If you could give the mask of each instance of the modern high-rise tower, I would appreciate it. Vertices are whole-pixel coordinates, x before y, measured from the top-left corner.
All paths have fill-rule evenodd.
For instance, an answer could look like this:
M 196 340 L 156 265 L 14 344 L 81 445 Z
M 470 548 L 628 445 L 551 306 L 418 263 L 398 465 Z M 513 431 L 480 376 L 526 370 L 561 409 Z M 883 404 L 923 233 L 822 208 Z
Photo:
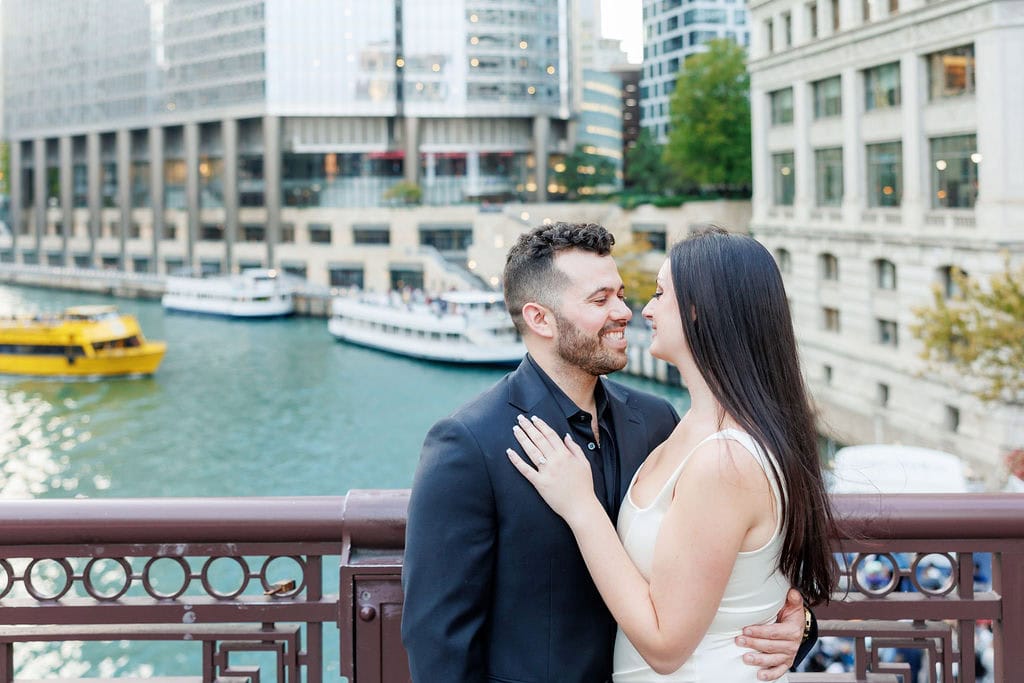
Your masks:
M 640 87 L 641 125 L 658 141 L 665 142 L 670 126 L 669 101 L 674 90 L 678 74 L 687 57 L 704 49 L 704 43 L 717 38 L 727 38 L 745 46 L 749 44 L 749 30 L 747 24 L 747 10 L 742 0 L 643 0 L 644 56 Z
M 290 209 L 379 206 L 401 181 L 416 185 L 425 204 L 546 197 L 550 168 L 566 150 L 571 104 L 572 3 L 568 0 L 497 2 L 490 0 L 238 0 L 213 2 L 201 0 L 4 0 L 3 15 L 5 133 L 11 144 L 13 246 L 0 256 L 30 263 L 100 265 L 152 271 L 217 258 L 231 270 L 235 243 L 262 243 L 270 257 L 276 245 L 295 239 L 286 216 Z

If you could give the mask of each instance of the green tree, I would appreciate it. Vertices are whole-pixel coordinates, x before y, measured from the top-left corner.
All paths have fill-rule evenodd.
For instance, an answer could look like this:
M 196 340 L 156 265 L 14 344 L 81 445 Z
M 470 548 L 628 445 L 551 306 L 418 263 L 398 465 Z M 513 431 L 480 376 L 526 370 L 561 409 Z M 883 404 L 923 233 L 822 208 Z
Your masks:
M 418 184 L 403 180 L 396 183 L 387 189 L 382 195 L 385 200 L 392 201 L 402 205 L 416 205 L 420 203 L 422 199 L 422 190 Z
M 0 195 L 6 195 L 9 191 L 9 146 L 7 142 L 0 141 Z
M 657 273 L 663 259 L 656 257 L 652 259 L 652 245 L 645 239 L 635 239 L 628 243 L 615 245 L 613 253 L 620 275 L 623 281 L 627 303 L 635 311 L 639 311 L 649 300 L 656 288 Z
M 681 185 L 696 184 L 704 188 L 732 193 L 749 191 L 751 180 L 751 139 L 749 91 L 749 77 L 746 71 L 744 49 L 732 40 L 720 39 L 707 42 L 708 51 L 688 57 L 678 77 L 675 90 L 670 100 L 671 127 L 664 155 L 665 164 Z
M 918 319 L 910 330 L 925 345 L 921 356 L 933 367 L 951 366 L 962 375 L 971 379 L 969 385 L 976 396 L 985 401 L 998 401 L 1014 405 L 1024 405 L 1024 264 L 1014 270 L 1007 256 L 1004 270 L 992 276 L 986 286 L 958 271 L 952 274 L 959 291 L 949 298 L 940 287 L 935 287 L 931 304 L 913 310 Z
M 594 190 L 602 186 L 614 186 L 616 182 L 615 166 L 608 158 L 587 152 L 583 145 L 577 145 L 573 152 L 566 156 L 563 163 L 564 169 L 555 173 L 555 179 L 558 184 L 565 186 L 568 198 L 572 199 L 576 198 L 581 194 L 592 194 Z
M 628 189 L 641 194 L 658 194 L 663 192 L 667 185 L 667 177 L 665 165 L 662 159 L 664 149 L 654 139 L 645 128 L 640 133 L 635 145 L 629 149 L 626 155 L 626 169 L 625 184 Z

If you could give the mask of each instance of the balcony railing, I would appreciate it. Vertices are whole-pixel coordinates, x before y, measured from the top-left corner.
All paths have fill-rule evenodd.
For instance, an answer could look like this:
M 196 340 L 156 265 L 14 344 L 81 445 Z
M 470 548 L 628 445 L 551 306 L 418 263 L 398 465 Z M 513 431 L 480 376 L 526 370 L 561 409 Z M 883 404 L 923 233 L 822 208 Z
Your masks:
M 204 499 L 36 500 L 0 502 L 0 683 L 14 681 L 13 649 L 17 643 L 143 640 L 190 641 L 202 652 L 200 670 L 189 672 L 198 681 L 323 681 L 326 624 L 338 625 L 340 673 L 354 683 L 396 683 L 409 680 L 399 633 L 402 600 L 400 576 L 408 491 L 354 491 L 343 497 Z M 802 681 L 897 680 L 890 674 L 907 674 L 907 666 L 882 661 L 885 648 L 921 649 L 932 681 L 974 683 L 974 637 L 977 622 L 992 622 L 996 682 L 1024 681 L 1024 496 L 1012 494 L 837 496 L 835 500 L 844 533 L 836 540 L 845 587 L 829 606 L 817 609 L 823 633 L 851 638 L 857 658 L 853 675 L 803 674 Z M 975 589 L 974 561 L 983 553 L 992 555 L 992 586 Z M 273 672 L 237 663 L 238 652 L 273 652 Z M 936 558 L 952 570 L 938 580 L 924 569 Z M 864 571 L 868 563 L 891 565 L 882 581 Z

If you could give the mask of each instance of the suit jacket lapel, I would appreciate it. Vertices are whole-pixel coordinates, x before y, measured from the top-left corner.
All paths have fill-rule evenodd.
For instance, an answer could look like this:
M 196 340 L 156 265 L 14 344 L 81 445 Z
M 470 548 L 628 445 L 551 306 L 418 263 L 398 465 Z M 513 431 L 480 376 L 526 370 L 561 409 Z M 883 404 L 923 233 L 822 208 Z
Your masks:
M 623 499 L 634 474 L 649 453 L 650 446 L 647 436 L 646 421 L 641 411 L 631 403 L 628 390 L 621 385 L 603 380 L 606 393 L 611 403 L 615 436 L 619 459 L 618 502 Z

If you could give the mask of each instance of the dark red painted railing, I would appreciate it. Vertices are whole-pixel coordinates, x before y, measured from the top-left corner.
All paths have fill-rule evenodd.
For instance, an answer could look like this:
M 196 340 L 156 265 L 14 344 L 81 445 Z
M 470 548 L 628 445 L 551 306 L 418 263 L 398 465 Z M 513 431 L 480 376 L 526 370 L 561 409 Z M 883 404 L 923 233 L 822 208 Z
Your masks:
M 408 491 L 354 491 L 343 497 L 198 499 L 0 501 L 0 683 L 14 681 L 13 649 L 16 643 L 56 641 L 168 640 L 193 641 L 202 651 L 202 671 L 190 672 L 199 680 L 264 680 L 320 682 L 324 674 L 324 624 L 338 624 L 342 675 L 357 683 L 396 683 L 409 680 L 399 635 L 402 602 L 400 576 Z M 855 680 L 891 680 L 884 673 L 906 673 L 907 667 L 882 661 L 885 648 L 909 648 L 924 651 L 932 681 L 974 683 L 974 635 L 977 622 L 991 623 L 995 639 L 995 681 L 1024 681 L 1024 496 L 1012 494 L 837 496 L 834 501 L 844 530 L 836 549 L 842 552 L 843 590 L 829 606 L 817 609 L 824 633 L 851 638 L 857 655 Z M 274 653 L 274 671 L 260 671 L 232 660 L 237 652 L 264 651 Z M 992 553 L 991 587 L 974 587 L 974 561 L 983 553 Z M 796 681 L 848 680 L 814 673 Z M 951 570 L 937 578 L 928 564 L 947 565 Z M 890 569 L 879 578 L 878 565 Z

